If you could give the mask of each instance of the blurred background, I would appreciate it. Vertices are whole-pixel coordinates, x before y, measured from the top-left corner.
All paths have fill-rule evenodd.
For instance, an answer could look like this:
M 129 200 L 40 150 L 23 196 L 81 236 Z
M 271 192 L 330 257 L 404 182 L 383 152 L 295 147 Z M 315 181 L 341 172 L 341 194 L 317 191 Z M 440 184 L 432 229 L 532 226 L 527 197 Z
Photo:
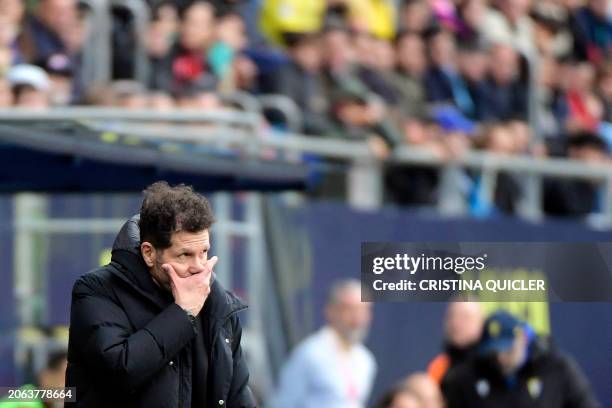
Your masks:
M 157 179 L 190 184 L 211 199 L 218 221 L 213 228 L 212 251 L 219 256 L 217 278 L 251 304 L 245 318 L 244 346 L 251 366 L 253 388 L 263 405 L 275 394 L 280 371 L 296 344 L 323 325 L 329 288 L 340 279 L 358 277 L 361 241 L 547 241 L 578 242 L 609 241 L 612 222 L 612 167 L 609 162 L 612 139 L 612 2 L 601 0 L 0 0 L 0 254 L 5 266 L 0 273 L 0 385 L 58 384 L 67 340 L 71 287 L 78 276 L 109 261 L 113 239 L 124 221 L 139 210 L 142 189 Z M 372 404 L 407 375 L 424 370 L 445 345 L 445 303 L 376 303 L 366 344 L 379 366 L 367 399 Z M 503 308 L 528 322 L 541 335 L 550 336 L 579 362 L 603 406 L 612 406 L 612 313 L 608 303 L 534 303 L 482 304 L 484 314 Z

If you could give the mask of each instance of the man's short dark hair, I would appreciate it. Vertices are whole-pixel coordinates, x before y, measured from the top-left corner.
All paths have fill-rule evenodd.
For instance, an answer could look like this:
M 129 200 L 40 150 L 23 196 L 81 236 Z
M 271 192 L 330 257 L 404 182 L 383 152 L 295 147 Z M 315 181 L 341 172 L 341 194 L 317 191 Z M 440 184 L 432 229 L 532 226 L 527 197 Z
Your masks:
M 182 184 L 173 187 L 164 181 L 157 181 L 144 190 L 144 199 L 141 205 L 139 226 L 141 242 L 150 242 L 156 249 L 165 249 L 170 247 L 172 234 L 179 231 L 184 231 L 194 233 L 209 229 L 214 221 L 212 209 L 208 200 L 201 195 L 193 191 L 193 187 Z

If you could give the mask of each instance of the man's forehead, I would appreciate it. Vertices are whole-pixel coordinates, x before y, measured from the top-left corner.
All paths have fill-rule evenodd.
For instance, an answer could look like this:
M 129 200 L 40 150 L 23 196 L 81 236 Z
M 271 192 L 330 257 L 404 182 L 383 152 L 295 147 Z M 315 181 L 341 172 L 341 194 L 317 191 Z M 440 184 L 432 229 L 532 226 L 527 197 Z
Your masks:
M 173 233 L 171 241 L 173 246 L 193 245 L 202 244 L 209 244 L 209 233 L 207 229 L 197 232 L 180 231 Z

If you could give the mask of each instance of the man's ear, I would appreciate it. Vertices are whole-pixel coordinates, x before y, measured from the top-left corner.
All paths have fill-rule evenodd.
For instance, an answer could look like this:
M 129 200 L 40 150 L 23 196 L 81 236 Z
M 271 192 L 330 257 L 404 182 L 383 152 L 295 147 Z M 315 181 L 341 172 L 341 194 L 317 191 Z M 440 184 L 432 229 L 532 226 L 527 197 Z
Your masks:
M 148 267 L 153 267 L 156 257 L 156 251 L 152 244 L 146 241 L 141 243 L 140 248 L 142 256 L 144 260 Z

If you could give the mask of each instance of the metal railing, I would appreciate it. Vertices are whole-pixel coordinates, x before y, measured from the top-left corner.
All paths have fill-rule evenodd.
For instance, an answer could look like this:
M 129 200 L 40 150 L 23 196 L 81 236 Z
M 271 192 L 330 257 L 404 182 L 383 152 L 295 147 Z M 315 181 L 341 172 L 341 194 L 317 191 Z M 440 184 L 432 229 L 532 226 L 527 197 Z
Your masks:
M 46 111 L 0 110 L 0 123 L 8 121 L 78 121 L 98 131 L 106 130 L 151 139 L 181 141 L 229 145 L 240 148 L 249 154 L 258 155 L 265 149 L 273 149 L 290 157 L 302 154 L 312 154 L 345 162 L 348 167 L 347 199 L 353 205 L 360 208 L 375 209 L 383 204 L 383 174 L 385 164 L 374 157 L 366 144 L 362 142 L 328 139 L 287 132 L 280 134 L 269 131 L 264 125 L 260 114 L 255 112 L 227 111 L 178 111 L 157 112 L 108 108 L 64 108 Z M 560 158 L 541 158 L 499 155 L 477 151 L 469 151 L 464 155 L 450 160 L 439 157 L 427 148 L 412 146 L 402 146 L 395 151 L 387 162 L 391 163 L 438 168 L 441 174 L 438 209 L 445 215 L 463 215 L 467 210 L 465 197 L 457 180 L 463 170 L 470 169 L 481 173 L 482 181 L 479 186 L 479 196 L 491 199 L 494 195 L 498 172 L 504 172 L 521 175 L 522 197 L 518 207 L 519 214 L 525 218 L 536 220 L 542 217 L 542 187 L 544 178 L 589 180 L 599 184 L 606 190 L 602 215 L 607 224 L 612 221 L 612 164 L 590 165 L 583 162 Z M 200 129 L 196 123 L 207 123 L 215 126 Z

